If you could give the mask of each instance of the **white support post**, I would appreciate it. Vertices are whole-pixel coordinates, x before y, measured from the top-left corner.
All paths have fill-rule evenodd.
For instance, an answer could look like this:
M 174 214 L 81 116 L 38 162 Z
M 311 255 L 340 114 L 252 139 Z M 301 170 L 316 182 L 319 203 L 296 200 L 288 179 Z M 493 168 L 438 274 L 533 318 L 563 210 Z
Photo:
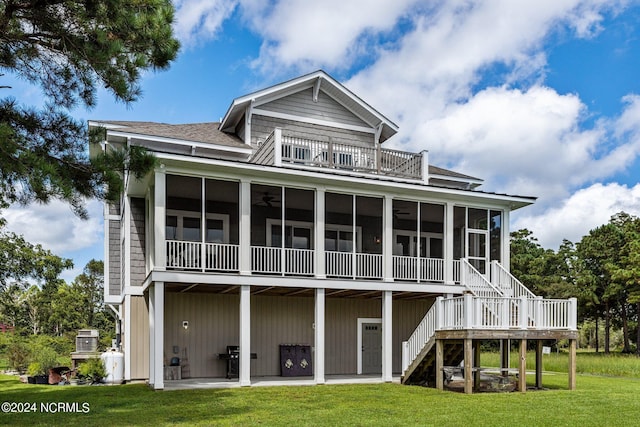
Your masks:
M 239 334 L 240 338 L 239 353 L 239 384 L 242 386 L 249 386 L 251 383 L 250 378 L 251 334 L 250 292 L 250 285 L 242 285 L 240 291 L 240 310 Z
M 384 224 L 383 231 L 383 277 L 385 282 L 393 282 L 394 278 L 393 265 L 393 197 L 384 195 L 383 224 Z
M 436 298 L 435 305 L 435 311 L 436 309 L 435 316 L 436 321 L 435 326 L 435 331 L 437 331 L 443 328 L 444 322 L 444 317 L 443 298 L 444 297 L 440 296 Z
M 542 296 L 536 296 L 534 305 L 533 322 L 533 327 L 536 329 L 542 329 L 548 327 L 543 323 L 544 318 L 542 310 L 543 310 L 543 300 Z
M 429 159 L 428 155 L 428 151 L 425 150 L 421 152 L 422 156 L 421 166 L 422 166 L 421 174 L 423 183 L 425 184 L 429 184 L 429 176 L 428 159 Z
M 153 301 L 153 346 L 150 350 L 153 360 L 153 375 L 154 379 L 153 388 L 157 390 L 164 389 L 164 282 L 155 282 L 153 286 L 153 298 L 150 297 L 150 302 Z
M 148 289 L 148 310 L 149 332 L 149 381 L 148 379 L 149 386 L 153 388 L 155 381 L 155 357 L 154 353 L 155 345 L 155 316 L 154 287 L 153 283 Z M 128 367 L 130 371 L 130 357 L 126 364 L 125 362 L 125 372 Z M 125 338 L 130 334 L 126 333 Z M 129 348 L 126 353 L 130 353 Z M 127 377 L 126 373 L 124 377 Z
M 568 311 L 569 309 L 568 318 L 568 328 L 571 330 L 577 330 L 577 298 L 569 298 Z M 574 342 L 575 344 L 575 339 Z
M 528 304 L 527 297 L 525 296 L 521 296 L 519 305 L 520 307 L 519 313 L 520 315 L 519 317 L 520 329 L 527 329 L 528 327 Z
M 392 291 L 383 291 L 382 310 L 382 333 L 383 337 L 382 348 L 382 380 L 386 382 L 392 382 L 393 379 L 392 374 L 392 332 L 393 328 L 392 309 Z
M 206 246 L 207 223 L 206 212 L 206 178 L 202 177 L 201 180 L 201 231 L 200 254 L 200 267 L 202 272 L 205 272 L 207 267 Z
M 474 303 L 473 296 L 467 292 L 463 297 L 463 302 L 464 310 L 463 314 L 464 318 L 463 324 L 463 328 L 468 330 L 473 328 L 474 310 Z
M 317 188 L 315 194 L 315 250 L 314 254 L 315 260 L 315 274 L 316 278 L 326 278 L 325 240 L 325 190 L 322 188 Z
M 454 284 L 453 248 L 454 248 L 454 207 L 453 203 L 447 202 L 445 206 L 445 217 L 444 250 L 444 264 L 445 262 L 444 278 L 445 284 Z
M 510 214 L 509 210 L 505 209 L 502 213 L 503 214 L 501 226 L 502 232 L 502 237 L 501 246 L 502 250 L 501 259 L 501 264 L 508 272 L 510 269 Z
M 155 253 L 155 270 L 165 270 L 166 266 L 166 241 L 165 237 L 166 207 L 166 176 L 163 164 L 160 169 L 156 170 L 155 175 L 154 204 L 154 231 Z
M 281 128 L 275 128 L 274 133 L 274 166 L 282 166 L 282 132 Z
M 512 305 L 512 299 L 508 298 L 505 298 L 501 299 L 502 303 L 501 324 L 503 329 L 509 329 L 510 325 L 511 312 L 510 309 Z
M 240 195 L 239 199 L 240 205 L 239 212 L 240 210 L 239 248 L 240 275 L 251 275 L 251 239 L 250 235 L 251 231 L 251 183 L 247 180 L 242 180 L 240 184 Z
M 317 288 L 315 292 L 314 332 L 315 348 L 314 373 L 314 379 L 316 384 L 325 384 L 325 288 Z

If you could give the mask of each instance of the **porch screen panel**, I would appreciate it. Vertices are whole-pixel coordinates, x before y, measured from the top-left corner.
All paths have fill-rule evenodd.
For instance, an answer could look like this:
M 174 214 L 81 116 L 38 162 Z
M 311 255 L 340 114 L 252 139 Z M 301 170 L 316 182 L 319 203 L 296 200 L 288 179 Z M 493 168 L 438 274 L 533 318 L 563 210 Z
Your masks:
M 205 235 L 205 241 L 210 243 L 239 244 L 239 182 L 209 179 L 206 181 L 206 207 L 207 223 Z
M 313 234 L 314 210 L 314 192 L 310 190 L 295 189 L 287 188 L 285 191 L 285 226 L 285 247 L 297 249 L 313 249 L 313 244 L 312 238 Z
M 172 175 L 167 175 L 166 196 L 166 238 L 171 240 L 186 241 L 201 241 L 201 233 L 202 191 L 201 189 L 202 179 L 200 178 Z
M 422 236 L 420 247 L 420 257 L 433 258 L 440 259 L 444 258 L 444 205 L 425 203 L 421 203 L 420 210 L 420 228 Z
M 373 254 L 382 254 L 382 234 L 383 228 L 382 229 L 383 198 L 356 196 L 356 223 L 357 229 L 361 230 L 362 235 L 361 250 L 358 252 Z
M 464 257 L 465 251 L 465 243 L 466 221 L 466 208 L 462 207 L 454 207 L 454 229 L 453 250 L 454 259 L 458 260 Z
M 417 253 L 416 237 L 417 235 L 417 211 L 418 203 L 399 200 L 393 200 L 393 228 L 394 232 L 393 255 L 411 257 L 415 257 Z
M 261 246 L 282 247 L 280 226 L 282 213 L 281 197 L 282 193 L 281 187 L 256 184 L 251 184 L 251 246 Z M 275 226 L 268 227 L 269 224 L 275 224 Z
M 330 193 L 325 194 L 325 251 L 353 252 L 353 196 L 344 194 Z
M 501 262 L 502 230 L 502 211 L 490 211 L 490 261 L 496 261 Z

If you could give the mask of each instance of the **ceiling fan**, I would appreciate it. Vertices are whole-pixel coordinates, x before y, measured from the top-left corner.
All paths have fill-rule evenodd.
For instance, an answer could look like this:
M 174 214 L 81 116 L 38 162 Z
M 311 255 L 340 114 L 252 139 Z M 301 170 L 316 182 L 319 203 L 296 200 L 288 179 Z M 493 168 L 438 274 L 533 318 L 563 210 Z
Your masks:
M 279 200 L 276 200 L 276 197 L 272 195 L 267 191 L 265 192 L 264 192 L 261 198 L 261 202 L 257 203 L 263 205 L 267 207 L 273 207 L 273 203 L 279 203 Z
M 408 215 L 411 213 L 403 211 L 399 209 L 393 209 L 393 215 L 394 219 L 400 219 L 400 216 L 403 215 Z

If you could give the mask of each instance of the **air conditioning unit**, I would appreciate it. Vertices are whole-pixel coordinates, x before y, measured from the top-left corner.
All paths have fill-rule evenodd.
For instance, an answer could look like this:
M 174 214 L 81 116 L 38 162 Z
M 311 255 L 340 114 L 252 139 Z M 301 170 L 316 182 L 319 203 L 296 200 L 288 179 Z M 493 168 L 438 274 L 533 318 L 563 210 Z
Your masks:
M 99 335 L 98 330 L 92 329 L 80 329 L 76 338 L 76 352 L 81 352 L 87 353 L 96 352 L 98 347 L 98 341 Z

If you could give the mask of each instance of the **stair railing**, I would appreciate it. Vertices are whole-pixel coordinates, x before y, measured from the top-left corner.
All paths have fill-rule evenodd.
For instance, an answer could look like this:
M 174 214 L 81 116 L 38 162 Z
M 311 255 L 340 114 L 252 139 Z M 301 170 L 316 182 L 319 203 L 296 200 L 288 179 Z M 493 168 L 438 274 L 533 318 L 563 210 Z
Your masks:
M 503 292 L 492 284 L 489 280 L 469 263 L 467 259 L 463 258 L 461 261 L 460 266 L 461 284 L 467 288 L 473 295 L 481 297 L 503 297 Z
M 490 275 L 492 284 L 503 292 L 504 296 L 519 298 L 523 296 L 529 299 L 535 299 L 536 295 L 534 294 L 498 262 L 494 260 L 491 262 Z
M 430 339 L 434 336 L 435 332 L 439 327 L 440 323 L 439 315 L 441 314 L 440 308 L 442 304 L 443 297 L 437 297 L 435 302 L 431 307 L 423 318 L 407 341 L 403 342 L 402 353 L 402 372 L 404 373 L 410 365 L 416 358 Z

